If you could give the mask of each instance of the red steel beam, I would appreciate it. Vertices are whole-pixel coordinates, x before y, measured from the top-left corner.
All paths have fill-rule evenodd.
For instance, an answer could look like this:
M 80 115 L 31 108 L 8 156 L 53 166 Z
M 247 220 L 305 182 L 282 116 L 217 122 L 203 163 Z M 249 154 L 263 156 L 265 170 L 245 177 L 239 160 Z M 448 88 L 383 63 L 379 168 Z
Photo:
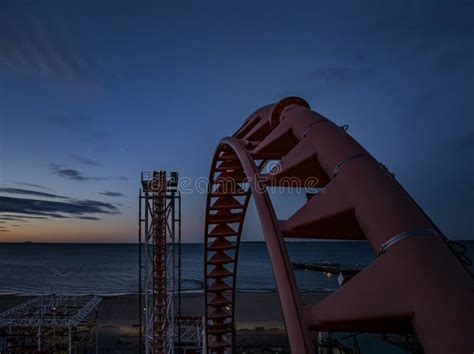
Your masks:
M 253 193 L 273 269 L 291 349 L 295 353 L 314 353 L 310 330 L 405 333 L 414 330 L 426 353 L 471 353 L 474 347 L 474 338 L 470 333 L 474 327 L 473 277 L 470 271 L 461 264 L 437 229 L 386 169 L 340 127 L 310 109 L 308 104 L 300 98 L 290 97 L 257 110 L 232 137 L 223 139 L 218 146 L 211 167 L 205 230 L 205 270 L 206 340 L 208 352 L 223 353 L 235 349 L 235 284 L 240 237 L 250 194 Z M 367 239 L 379 257 L 366 268 L 317 305 L 306 305 L 301 302 L 283 237 L 297 237 L 327 239 Z M 301 186 L 321 187 L 322 191 L 316 194 L 287 220 L 278 220 L 265 187 L 271 185 L 285 186 L 289 180 Z M 266 160 L 279 160 L 278 165 L 267 174 L 261 173 Z

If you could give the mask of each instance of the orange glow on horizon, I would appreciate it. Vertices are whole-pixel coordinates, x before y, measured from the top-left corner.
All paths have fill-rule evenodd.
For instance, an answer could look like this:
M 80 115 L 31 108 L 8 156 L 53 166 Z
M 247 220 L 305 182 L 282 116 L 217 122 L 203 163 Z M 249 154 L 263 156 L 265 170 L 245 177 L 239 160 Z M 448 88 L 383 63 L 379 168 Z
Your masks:
M 131 243 L 136 242 L 137 232 L 135 225 L 130 218 L 124 217 L 111 216 L 106 219 L 98 220 L 65 219 L 59 220 L 30 220 L 27 222 L 20 222 L 14 221 L 4 225 L 8 227 L 9 232 L 0 232 L 0 242 L 26 242 L 65 243 L 123 243 Z

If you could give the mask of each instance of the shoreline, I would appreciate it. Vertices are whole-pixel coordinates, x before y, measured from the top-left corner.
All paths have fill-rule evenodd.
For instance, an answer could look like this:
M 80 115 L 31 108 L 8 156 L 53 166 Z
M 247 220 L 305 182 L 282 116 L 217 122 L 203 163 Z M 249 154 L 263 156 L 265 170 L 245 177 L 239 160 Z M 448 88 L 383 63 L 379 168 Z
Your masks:
M 237 291 L 236 296 L 235 322 L 237 333 L 236 341 L 239 348 L 247 348 L 246 352 L 253 353 L 259 353 L 262 345 L 269 347 L 274 346 L 281 348 L 287 348 L 287 338 L 277 291 L 261 293 Z M 102 300 L 97 307 L 97 320 L 100 350 L 106 352 L 118 352 L 123 354 L 136 353 L 138 345 L 139 322 L 138 313 L 138 294 L 127 294 L 125 295 L 113 295 L 101 296 Z M 198 293 L 183 293 L 181 299 L 181 316 L 187 316 L 200 317 L 204 316 L 204 295 L 202 291 Z M 35 296 L 33 295 L 0 295 L 0 313 L 20 304 Z M 315 304 L 322 300 L 332 292 L 329 291 L 301 292 L 301 298 L 304 303 Z M 248 351 L 253 347 L 258 348 L 254 351 Z
M 128 292 L 106 293 L 68 293 L 62 292 L 62 296 L 96 296 L 103 297 L 130 296 L 138 296 L 138 292 Z M 30 292 L 9 292 L 1 293 L 0 291 L 0 301 L 2 297 L 25 297 L 48 296 L 52 294 L 49 292 L 36 293 Z M 277 289 L 237 289 L 236 293 L 255 294 L 272 294 L 277 293 Z M 299 294 L 307 294 L 323 292 L 332 292 L 338 289 L 335 288 L 317 288 L 313 289 L 299 289 Z M 182 295 L 193 294 L 203 294 L 205 290 L 201 289 L 187 289 L 181 290 Z M 55 296 L 59 293 L 54 292 Z
M 276 291 L 267 292 L 241 291 L 237 291 L 236 296 L 236 307 L 235 311 L 236 319 L 236 324 L 238 328 L 249 328 L 265 326 L 275 326 L 279 328 L 283 326 L 283 322 L 278 294 Z M 100 323 L 105 324 L 127 324 L 131 327 L 137 326 L 138 320 L 138 294 L 112 294 L 107 295 L 96 295 L 103 299 L 97 308 Z M 199 292 L 188 292 L 182 293 L 181 300 L 181 308 L 183 316 L 204 316 L 204 295 L 202 291 Z M 29 299 L 40 295 L 30 295 L 2 294 L 0 297 L 0 313 Z M 320 290 L 318 291 L 309 291 L 301 292 L 302 302 L 314 304 L 319 302 L 332 292 L 330 291 Z

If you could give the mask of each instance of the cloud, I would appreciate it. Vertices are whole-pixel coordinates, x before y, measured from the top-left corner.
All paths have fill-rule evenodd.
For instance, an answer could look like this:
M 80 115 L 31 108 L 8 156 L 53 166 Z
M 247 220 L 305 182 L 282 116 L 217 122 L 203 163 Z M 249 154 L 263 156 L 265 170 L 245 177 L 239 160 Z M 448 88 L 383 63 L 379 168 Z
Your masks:
M 87 158 L 76 154 L 71 154 L 70 157 L 74 160 L 83 164 L 90 166 L 98 167 L 102 166 L 102 165 L 99 160 Z
M 43 216 L 38 216 L 24 215 L 20 215 L 2 214 L 4 215 L 0 215 L 0 220 L 13 221 L 28 222 L 28 219 L 47 219 L 47 217 Z
M 89 220 L 99 220 L 101 219 L 97 217 L 87 216 L 82 216 L 78 217 L 78 219 Z
M 17 218 L 36 216 L 52 218 L 77 218 L 92 217 L 96 214 L 119 214 L 120 212 L 118 208 L 112 204 L 99 201 L 89 200 L 80 200 L 67 202 L 49 201 L 34 199 L 26 199 L 0 196 L 0 213 L 7 213 L 22 214 Z M 3 219 L 5 221 L 5 215 Z
M 114 197 L 122 197 L 126 196 L 122 193 L 116 192 L 106 191 L 104 192 L 100 192 L 98 193 L 105 196 Z
M 20 198 L 0 195 L 0 222 L 2 230 L 8 227 L 33 220 L 62 219 L 100 220 L 99 215 L 112 215 L 120 213 L 118 205 L 100 201 L 92 200 L 79 200 L 66 196 L 25 189 L 1 187 L 0 193 L 7 194 L 17 194 L 17 195 L 38 197 L 47 199 Z M 77 178 L 88 179 L 79 173 L 75 173 L 67 169 L 62 169 L 61 174 L 77 180 Z M 121 193 L 108 192 L 104 192 L 116 196 Z
M 75 181 L 91 181 L 89 180 L 101 181 L 109 179 L 109 178 L 104 177 L 100 177 L 86 176 L 81 172 L 77 170 L 63 167 L 63 166 L 56 164 L 51 164 L 50 166 L 54 174 L 55 174 L 63 178 Z
M 23 189 L 13 188 L 0 188 L 0 193 L 14 194 L 27 195 L 50 198 L 59 199 L 71 199 L 68 197 L 54 194 Z
M 56 164 L 50 164 L 53 173 L 62 178 L 80 182 L 85 181 L 95 181 L 118 180 L 127 180 L 129 179 L 123 176 L 116 177 L 106 176 L 108 177 L 87 176 L 82 172 L 75 169 L 67 168 L 64 166 Z
M 50 188 L 42 186 L 37 184 L 24 182 L 13 182 L 17 185 L 31 187 L 46 190 L 50 190 Z
M 74 169 L 64 168 L 62 166 L 55 164 L 51 164 L 50 166 L 54 174 L 55 174 L 63 178 L 77 181 L 96 180 L 103 180 L 102 178 L 94 177 L 86 177 L 83 173 L 78 171 Z
M 2 223 L 5 223 L 5 221 L 21 221 L 23 222 L 27 220 L 23 220 L 21 216 L 17 217 L 9 216 L 2 216 L 0 213 L 0 219 Z
M 90 84 L 95 82 L 97 77 L 94 73 L 94 66 L 89 56 L 83 51 L 70 45 L 80 43 L 74 40 L 74 34 L 69 30 L 67 20 L 55 20 L 60 17 L 52 18 L 41 9 L 34 6 L 26 6 L 18 2 L 2 3 L 2 10 L 0 14 L 0 68 L 4 67 L 11 70 L 16 70 L 25 73 L 37 73 L 45 75 L 52 75 L 76 81 Z

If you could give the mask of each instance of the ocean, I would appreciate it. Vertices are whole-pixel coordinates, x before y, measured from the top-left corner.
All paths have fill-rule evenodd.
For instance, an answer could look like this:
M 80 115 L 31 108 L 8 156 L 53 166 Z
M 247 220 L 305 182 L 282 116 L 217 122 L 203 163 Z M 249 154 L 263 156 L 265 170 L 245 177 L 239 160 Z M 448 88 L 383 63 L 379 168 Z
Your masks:
M 90 294 L 105 295 L 138 293 L 138 245 L 132 244 L 33 244 L 0 244 L 0 294 L 49 294 L 53 288 L 57 293 L 60 287 L 63 294 Z M 286 244 L 292 262 L 307 262 L 318 263 L 327 262 L 338 263 L 343 266 L 360 268 L 370 263 L 375 257 L 367 242 L 291 242 Z M 275 285 L 265 243 L 261 242 L 243 243 L 241 245 L 238 267 L 237 290 L 258 292 L 275 291 Z M 182 244 L 182 288 L 187 291 L 202 291 L 203 267 L 203 244 Z M 337 289 L 337 277 L 309 270 L 295 270 L 296 279 L 300 290 Z M 468 256 L 474 260 L 474 242 L 463 242 L 468 248 Z

